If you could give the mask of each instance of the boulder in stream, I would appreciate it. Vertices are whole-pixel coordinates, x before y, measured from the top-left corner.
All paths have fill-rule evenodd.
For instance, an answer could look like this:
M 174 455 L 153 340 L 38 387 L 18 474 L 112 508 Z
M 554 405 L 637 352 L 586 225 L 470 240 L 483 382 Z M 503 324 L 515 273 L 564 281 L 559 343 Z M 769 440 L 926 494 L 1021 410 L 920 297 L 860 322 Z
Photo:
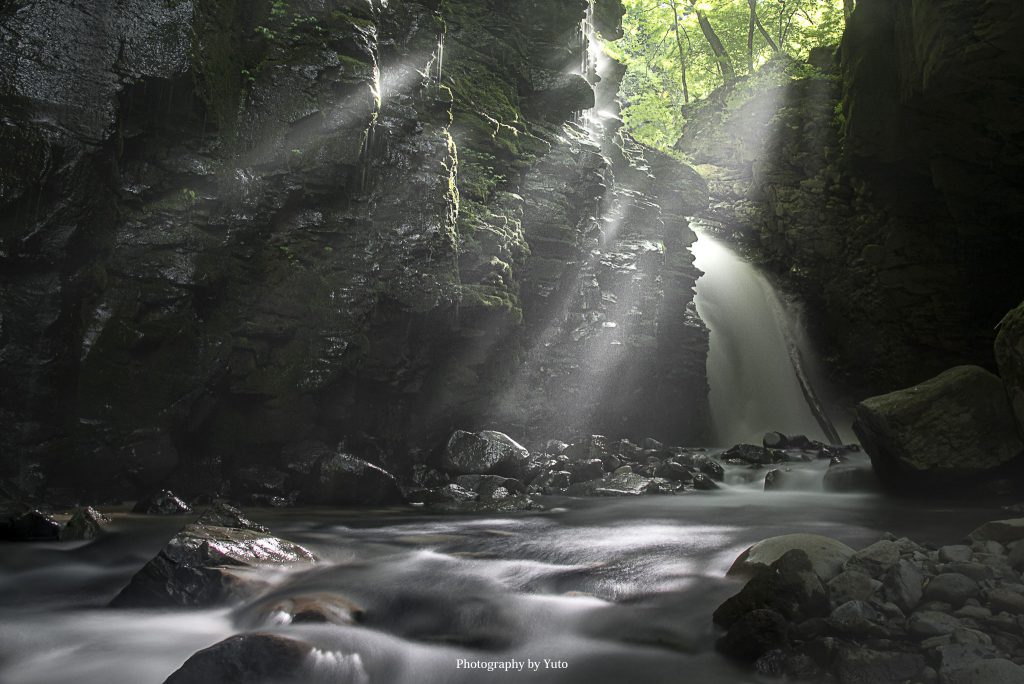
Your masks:
M 301 478 L 299 501 L 306 504 L 330 506 L 383 506 L 404 504 L 404 498 L 395 478 L 382 468 L 347 453 L 338 452 L 325 455 L 310 466 L 309 474 Z
M 882 483 L 890 489 L 917 493 L 962 488 L 966 478 L 980 478 L 1017 459 L 1024 449 L 1000 378 L 977 366 L 960 366 L 919 385 L 866 400 L 857 406 L 854 427 Z
M 95 539 L 103 534 L 105 525 L 110 522 L 109 518 L 91 507 L 83 507 L 75 510 L 69 520 L 60 533 L 60 540 L 65 541 L 81 541 Z
M 175 672 L 163 684 L 202 684 L 242 682 L 246 684 L 297 684 L 309 682 L 340 684 L 360 684 L 369 681 L 359 655 L 334 652 L 323 654 L 326 658 L 317 658 L 316 649 L 307 642 L 271 633 L 252 633 L 234 636 L 194 654 Z
M 264 586 L 260 580 L 246 571 L 263 566 L 288 566 L 312 564 L 315 560 L 313 554 L 299 545 L 255 530 L 198 524 L 190 524 L 173 537 L 167 545 L 134 576 L 126 587 L 114 599 L 110 605 L 118 607 L 161 607 L 166 606 L 207 607 L 250 596 Z
M 459 430 L 452 434 L 445 448 L 443 458 L 443 467 L 446 471 L 457 474 L 475 474 L 479 475 L 492 474 L 515 478 L 523 477 L 525 467 L 530 459 L 529 451 L 503 433 L 487 430 L 475 433 Z
M 33 509 L 15 515 L 0 523 L 0 540 L 19 541 L 53 541 L 59 539 L 60 525 L 49 516 L 37 510 Z
M 151 515 L 184 515 L 192 513 L 191 507 L 169 490 L 161 490 L 153 495 L 140 499 L 132 509 L 132 513 Z
M 728 571 L 728 575 L 749 576 L 756 575 L 759 571 L 770 566 L 787 552 L 794 549 L 802 550 L 809 559 L 814 573 L 825 583 L 843 571 L 844 564 L 855 554 L 854 550 L 842 542 L 820 535 L 799 533 L 774 537 L 763 540 L 750 547 L 739 556 Z

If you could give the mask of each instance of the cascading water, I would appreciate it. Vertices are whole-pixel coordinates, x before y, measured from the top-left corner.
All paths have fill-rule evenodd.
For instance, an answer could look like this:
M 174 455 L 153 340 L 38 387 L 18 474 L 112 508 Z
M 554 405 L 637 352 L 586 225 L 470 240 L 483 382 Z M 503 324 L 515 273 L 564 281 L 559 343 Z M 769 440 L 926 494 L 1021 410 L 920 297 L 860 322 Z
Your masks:
M 759 443 L 764 433 L 773 430 L 834 442 L 841 439 L 818 400 L 803 369 L 801 358 L 810 358 L 797 317 L 783 302 L 766 277 L 723 243 L 697 229 L 698 240 L 692 247 L 696 265 L 705 273 L 697 282 L 695 301 L 698 312 L 710 330 L 710 349 L 707 366 L 713 427 L 717 443 L 724 445 L 746 442 Z

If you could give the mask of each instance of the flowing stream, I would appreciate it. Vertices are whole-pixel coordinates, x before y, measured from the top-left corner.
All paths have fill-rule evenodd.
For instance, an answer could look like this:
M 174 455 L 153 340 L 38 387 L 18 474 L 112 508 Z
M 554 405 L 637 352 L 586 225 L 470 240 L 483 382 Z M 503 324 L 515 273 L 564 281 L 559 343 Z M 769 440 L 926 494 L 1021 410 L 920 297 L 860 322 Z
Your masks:
M 780 297 L 763 273 L 742 258 L 724 242 L 701 231 L 697 225 L 698 240 L 692 247 L 696 266 L 705 273 L 697 282 L 695 303 L 699 314 L 710 330 L 710 348 L 707 366 L 713 427 L 717 444 L 728 445 L 746 442 L 760 445 L 763 434 L 772 430 L 790 434 L 800 434 L 823 441 L 852 441 L 850 431 L 843 426 L 830 435 L 825 430 L 832 425 L 813 388 L 822 381 L 811 382 L 804 359 L 813 362 L 814 357 L 797 315 Z
M 904 504 L 871 495 L 762 492 L 759 473 L 731 469 L 723 491 L 680 496 L 552 501 L 558 507 L 546 513 L 499 516 L 431 516 L 412 510 L 373 513 L 323 510 L 249 511 L 275 533 L 306 545 L 323 559 L 314 569 L 293 573 L 266 572 L 274 597 L 330 592 L 347 597 L 367 611 L 363 625 L 276 625 L 259 619 L 261 600 L 227 610 L 121 610 L 105 605 L 184 520 L 117 514 L 112 534 L 90 543 L 6 545 L 0 571 L 0 680 L 6 684 L 159 684 L 194 652 L 239 632 L 259 630 L 300 637 L 313 643 L 323 682 L 385 684 L 472 683 L 498 681 L 575 683 L 678 682 L 684 672 L 686 681 L 729 684 L 759 681 L 756 676 L 729 663 L 713 650 L 717 633 L 709 619 L 715 607 L 740 586 L 724 572 L 747 545 L 770 535 L 802 531 L 831 535 L 859 548 L 889 531 L 924 541 L 955 541 L 994 512 L 912 502 Z M 459 661 L 532 661 L 543 665 L 536 671 L 487 673 L 458 667 Z

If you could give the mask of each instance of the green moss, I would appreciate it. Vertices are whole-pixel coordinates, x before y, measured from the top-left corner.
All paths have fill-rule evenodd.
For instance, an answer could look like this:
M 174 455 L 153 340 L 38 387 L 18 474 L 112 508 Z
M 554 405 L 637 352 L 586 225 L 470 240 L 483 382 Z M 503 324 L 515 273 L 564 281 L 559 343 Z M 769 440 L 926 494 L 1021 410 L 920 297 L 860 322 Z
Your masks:
M 507 313 L 518 326 L 522 321 L 522 309 L 518 298 L 511 295 L 505 289 L 484 285 L 461 285 L 460 290 L 462 306 L 466 308 L 478 307 L 491 310 L 501 310 Z

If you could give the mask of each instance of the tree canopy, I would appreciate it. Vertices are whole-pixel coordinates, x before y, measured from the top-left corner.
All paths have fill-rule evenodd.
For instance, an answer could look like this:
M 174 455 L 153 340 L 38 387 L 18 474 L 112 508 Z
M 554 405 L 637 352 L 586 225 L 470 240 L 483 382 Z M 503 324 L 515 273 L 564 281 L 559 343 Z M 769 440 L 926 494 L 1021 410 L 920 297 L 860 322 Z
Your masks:
M 845 26 L 845 19 L 853 4 L 851 0 L 622 0 L 627 10 L 623 21 L 625 37 L 606 46 L 606 51 L 629 67 L 622 88 L 622 94 L 627 104 L 623 114 L 627 129 L 641 142 L 660 149 L 669 149 L 679 137 L 683 122 L 683 104 L 706 96 L 725 81 L 750 74 L 779 52 L 803 60 L 814 47 L 838 44 Z

